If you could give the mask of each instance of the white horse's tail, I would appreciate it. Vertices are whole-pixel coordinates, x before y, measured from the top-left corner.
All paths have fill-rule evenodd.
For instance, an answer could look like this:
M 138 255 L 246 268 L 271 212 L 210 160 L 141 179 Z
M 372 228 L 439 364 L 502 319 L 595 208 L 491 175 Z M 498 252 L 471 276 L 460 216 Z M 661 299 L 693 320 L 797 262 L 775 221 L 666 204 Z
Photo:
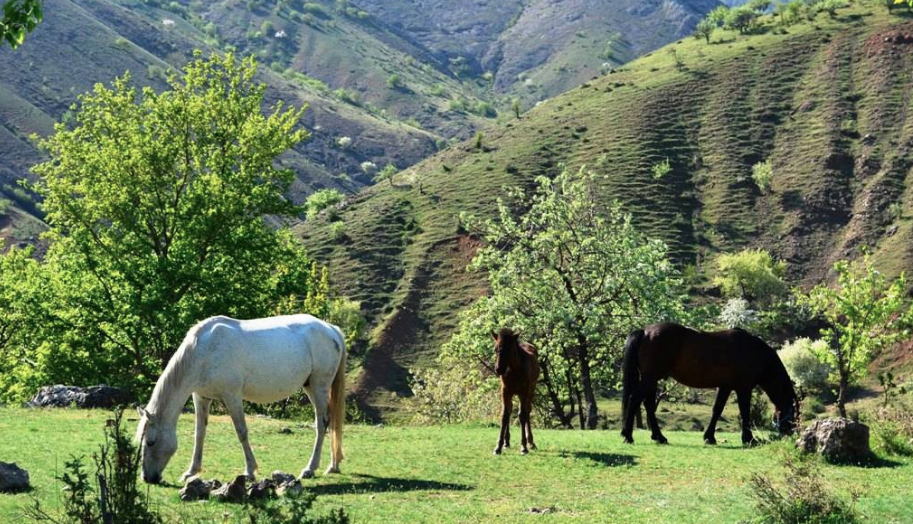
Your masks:
M 344 459 L 342 445 L 343 435 L 346 413 L 346 371 L 347 353 L 345 345 L 344 338 L 340 332 L 342 355 L 331 388 L 329 399 L 330 431 L 332 432 L 332 452 L 336 465 Z

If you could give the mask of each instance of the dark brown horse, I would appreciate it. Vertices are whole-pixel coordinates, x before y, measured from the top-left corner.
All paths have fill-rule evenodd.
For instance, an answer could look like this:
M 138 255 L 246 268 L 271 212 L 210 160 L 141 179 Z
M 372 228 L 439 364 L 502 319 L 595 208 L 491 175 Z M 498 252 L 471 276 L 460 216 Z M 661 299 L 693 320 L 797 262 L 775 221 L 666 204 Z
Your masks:
M 655 416 L 657 382 L 669 377 L 691 388 L 719 388 L 713 408 L 712 417 L 704 435 L 706 444 L 715 444 L 716 424 L 731 393 L 736 392 L 740 411 L 743 443 L 748 444 L 755 442 L 750 427 L 750 403 L 753 389 L 759 386 L 776 406 L 775 423 L 780 434 L 791 435 L 795 428 L 795 417 L 798 412 L 798 399 L 789 376 L 779 357 L 772 348 L 759 338 L 739 329 L 716 332 L 701 332 L 673 323 L 660 323 L 634 332 L 626 340 L 623 369 L 623 426 L 622 435 L 626 443 L 633 443 L 632 428 L 635 416 L 643 402 L 647 412 L 647 421 L 654 441 L 665 444 L 668 440 L 662 435 Z
M 532 345 L 519 342 L 519 335 L 507 328 L 502 328 L 500 333 L 490 332 L 495 341 L 496 361 L 495 371 L 501 381 L 502 414 L 499 440 L 493 454 L 500 455 L 504 446 L 510 447 L 510 419 L 512 411 L 512 399 L 514 395 L 519 396 L 519 418 L 522 436 L 521 445 L 521 453 L 525 455 L 529 449 L 536 449 L 531 428 L 530 416 L 536 385 L 540 372 L 536 350 Z

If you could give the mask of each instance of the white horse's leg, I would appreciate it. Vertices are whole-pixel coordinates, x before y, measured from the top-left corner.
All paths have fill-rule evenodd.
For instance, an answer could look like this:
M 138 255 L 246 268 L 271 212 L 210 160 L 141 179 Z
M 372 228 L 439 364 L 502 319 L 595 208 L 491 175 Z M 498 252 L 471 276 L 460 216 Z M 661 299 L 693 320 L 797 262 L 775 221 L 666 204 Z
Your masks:
M 212 400 L 203 398 L 196 393 L 192 393 L 195 415 L 195 425 L 194 446 L 192 460 L 188 470 L 180 477 L 180 482 L 184 482 L 189 478 L 197 474 L 202 471 L 202 461 L 204 441 L 208 424 L 208 419 Z
M 248 478 L 254 480 L 257 469 L 257 464 L 248 440 L 248 432 L 245 420 L 242 400 L 240 396 L 236 397 L 230 396 L 222 399 L 232 419 L 236 432 L 243 449 L 245 455 L 246 467 L 245 473 Z
M 315 416 L 316 438 L 312 454 L 307 467 L 301 473 L 300 478 L 312 478 L 315 472 L 319 467 L 323 442 L 326 433 L 328 422 L 328 410 L 329 390 L 326 388 L 315 389 L 308 386 L 305 390 L 315 410 Z

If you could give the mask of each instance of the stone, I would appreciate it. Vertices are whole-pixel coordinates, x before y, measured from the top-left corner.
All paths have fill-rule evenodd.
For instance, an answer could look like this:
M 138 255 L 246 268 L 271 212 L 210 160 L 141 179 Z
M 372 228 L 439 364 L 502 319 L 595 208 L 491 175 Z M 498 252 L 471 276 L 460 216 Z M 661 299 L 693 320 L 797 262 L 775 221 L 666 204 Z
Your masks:
M 219 481 L 207 482 L 197 476 L 194 476 L 187 479 L 184 486 L 179 493 L 181 500 L 186 502 L 189 501 L 206 500 L 208 499 L 213 488 L 213 484 Z
M 303 487 L 299 479 L 294 479 L 290 481 L 280 484 L 276 489 L 276 494 L 279 496 L 288 496 L 286 495 L 297 496 L 303 492 Z
M 271 474 L 271 478 L 277 486 L 286 483 L 294 481 L 296 478 L 294 475 L 277 470 Z
M 867 425 L 849 419 L 841 418 L 819 420 L 808 426 L 796 442 L 797 447 L 809 453 L 819 453 L 829 461 L 836 462 L 854 462 L 869 459 L 871 455 L 869 440 L 870 431 Z
M 255 483 L 247 490 L 247 496 L 249 500 L 264 500 L 271 499 L 276 497 L 276 487 L 274 482 L 271 478 L 267 478 Z
M 14 492 L 25 491 L 30 488 L 29 475 L 27 471 L 14 463 L 0 462 L 0 492 Z
M 236 503 L 244 503 L 247 494 L 246 483 L 248 478 L 244 475 L 239 475 L 234 480 L 211 491 L 210 497 L 214 500 L 221 502 Z
M 84 388 L 74 386 L 54 385 L 42 387 L 30 401 L 26 403 L 26 407 L 50 407 L 63 408 L 73 406 L 86 409 L 109 409 L 119 405 L 126 405 L 132 401 L 132 397 L 123 390 L 118 388 L 105 385 L 101 385 Z

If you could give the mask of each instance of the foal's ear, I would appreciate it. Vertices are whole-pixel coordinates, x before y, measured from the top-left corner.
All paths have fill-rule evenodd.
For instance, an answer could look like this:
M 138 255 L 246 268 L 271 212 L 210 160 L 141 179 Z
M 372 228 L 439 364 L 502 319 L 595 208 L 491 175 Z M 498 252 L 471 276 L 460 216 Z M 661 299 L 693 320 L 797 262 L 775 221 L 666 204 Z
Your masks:
M 148 412 L 147 412 L 143 406 L 137 406 L 137 411 L 140 417 L 151 418 L 151 417 Z
M 491 337 L 496 341 L 498 340 L 498 334 L 491 330 L 490 333 Z

